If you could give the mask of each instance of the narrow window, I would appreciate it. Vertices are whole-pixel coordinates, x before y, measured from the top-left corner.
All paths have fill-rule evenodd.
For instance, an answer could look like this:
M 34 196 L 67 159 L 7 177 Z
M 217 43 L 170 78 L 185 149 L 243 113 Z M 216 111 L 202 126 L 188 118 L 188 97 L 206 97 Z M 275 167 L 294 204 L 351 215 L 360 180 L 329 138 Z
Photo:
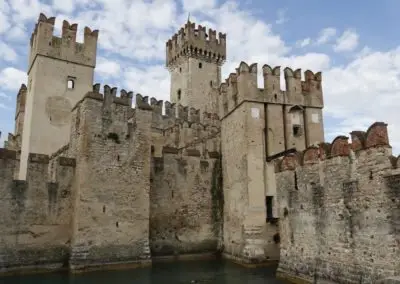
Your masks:
M 182 68 L 179 68 L 179 72 L 182 72 Z
M 267 221 L 269 221 L 273 219 L 273 196 L 266 196 L 266 205 L 267 217 Z
M 67 82 L 67 88 L 70 89 L 74 89 L 74 86 L 75 84 L 73 79 L 69 78 Z
M 202 63 L 200 62 L 198 66 L 199 66 L 200 70 L 202 67 Z
M 177 94 L 177 99 L 180 100 L 181 98 L 181 89 L 178 89 Z
M 299 125 L 293 125 L 293 136 L 297 137 L 300 136 L 301 136 L 301 126 Z

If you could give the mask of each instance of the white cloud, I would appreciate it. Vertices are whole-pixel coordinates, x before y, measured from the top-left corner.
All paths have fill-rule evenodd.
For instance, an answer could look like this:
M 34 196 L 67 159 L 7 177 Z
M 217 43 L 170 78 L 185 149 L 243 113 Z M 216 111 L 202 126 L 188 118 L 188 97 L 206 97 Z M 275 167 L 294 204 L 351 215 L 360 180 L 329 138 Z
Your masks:
M 0 109 L 10 110 L 11 108 L 11 107 L 7 105 L 0 102 Z
M 119 63 L 117 62 L 108 60 L 102 57 L 98 57 L 97 59 L 96 72 L 98 74 L 104 78 L 113 77 L 118 77 L 120 74 L 121 68 Z
M 157 65 L 155 66 L 150 66 L 145 68 L 131 67 L 126 69 L 124 73 L 123 81 L 123 85 L 128 87 L 126 89 L 132 90 L 137 93 L 151 97 L 155 97 L 160 100 L 169 100 L 169 91 L 170 83 L 168 71 L 166 69 L 163 65 Z
M 4 90 L 18 91 L 22 83 L 26 83 L 27 79 L 27 74 L 24 72 L 20 70 L 13 67 L 8 67 L 0 71 L 0 88 Z
M 5 36 L 6 36 L 7 40 L 14 41 L 20 41 L 26 38 L 27 37 L 27 33 L 26 28 L 22 25 L 13 25 L 7 32 Z
M 356 31 L 352 30 L 345 30 L 342 35 L 337 39 L 336 44 L 334 47 L 335 52 L 352 51 L 358 46 L 359 36 Z
M 0 41 L 0 58 L 3 58 L 1 59 L 8 62 L 12 62 L 16 61 L 17 57 L 17 53 L 8 45 L 5 43 Z
M 400 148 L 400 125 L 397 118 L 400 105 L 399 95 L 400 91 L 400 48 L 385 52 L 369 52 L 368 54 L 360 56 L 346 66 L 333 68 L 324 74 L 325 106 L 325 113 L 342 121 L 334 128 L 336 132 L 355 130 L 357 128 L 364 130 L 375 121 L 382 121 L 390 123 L 390 136 L 393 146 Z
M 52 3 L 54 9 L 63 13 L 72 13 L 75 9 L 76 4 L 74 0 L 61 0 L 63 1 L 57 0 L 53 0 Z
M 3 99 L 10 100 L 11 99 L 10 96 L 9 96 L 6 94 L 2 92 L 0 92 L 0 98 Z
M 284 9 L 280 9 L 279 11 L 278 9 L 277 16 L 277 20 L 274 22 L 279 25 L 286 23 L 288 20 L 286 14 L 287 11 Z
M 214 8 L 216 4 L 216 0 L 204 0 L 200 1 L 186 0 L 182 0 L 183 9 L 187 12 L 200 11 L 205 11 L 203 10 Z
M 2 34 L 9 29 L 10 25 L 9 20 L 7 16 L 4 11 L 1 10 L 1 8 L 0 9 L 0 34 Z M 1 3 L 0 5 L 1 6 Z
M 28 21 L 37 20 L 40 13 L 44 13 L 49 15 L 53 13 L 53 10 L 50 5 L 43 3 L 38 0 L 28 0 L 30 1 L 22 0 L 9 0 L 10 12 L 12 14 L 12 18 L 14 22 L 24 22 Z
M 316 45 L 325 44 L 327 43 L 335 37 L 337 32 L 335 28 L 329 27 L 320 31 L 319 35 L 316 41 Z
M 297 46 L 302 48 L 307 46 L 311 44 L 311 40 L 310 38 L 307 38 L 300 40 L 296 42 L 296 44 Z

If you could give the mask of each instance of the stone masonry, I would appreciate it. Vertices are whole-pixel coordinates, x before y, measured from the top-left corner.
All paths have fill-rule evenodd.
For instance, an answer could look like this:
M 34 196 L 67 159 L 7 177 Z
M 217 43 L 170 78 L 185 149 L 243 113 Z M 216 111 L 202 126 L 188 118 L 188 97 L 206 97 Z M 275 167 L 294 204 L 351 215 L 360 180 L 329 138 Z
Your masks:
M 166 63 L 171 75 L 171 101 L 162 101 L 124 90 L 117 96 L 117 88 L 106 85 L 94 84 L 98 31 L 86 27 L 84 44 L 76 42 L 77 25 L 64 21 L 61 38 L 53 35 L 55 19 L 41 14 L 31 38 L 27 86 L 22 83 L 17 99 L 14 133 L 10 133 L 4 148 L 0 149 L 0 249 L 0 273 L 68 269 L 72 272 L 106 268 L 148 265 L 155 259 L 219 254 L 238 263 L 247 265 L 279 262 L 279 276 L 314 283 L 377 283 L 385 278 L 387 283 L 399 276 L 399 218 L 398 158 L 392 158 L 385 123 L 375 123 L 367 132 L 353 131 L 351 144 L 341 135 L 331 144 L 324 143 L 322 73 L 308 70 L 303 72 L 286 67 L 283 72 L 287 90 L 280 90 L 281 68 L 264 65 L 261 70 L 264 81 L 263 88 L 257 86 L 258 65 L 241 62 L 225 81 L 221 83 L 221 67 L 226 58 L 226 35 L 188 22 L 166 44 Z
M 386 124 L 382 123 L 374 123 L 366 132 L 358 131 L 351 132 L 352 144 L 348 143 L 348 137 L 339 136 L 330 143 L 322 144 L 318 147 L 310 147 L 304 151 L 286 156 L 276 165 L 279 206 L 281 217 L 280 223 L 281 243 L 280 260 L 278 272 L 281 276 L 313 283 L 328 283 L 326 281 L 333 283 L 379 283 L 386 278 L 388 284 L 390 279 L 400 275 L 400 181 L 399 158 L 391 155 Z

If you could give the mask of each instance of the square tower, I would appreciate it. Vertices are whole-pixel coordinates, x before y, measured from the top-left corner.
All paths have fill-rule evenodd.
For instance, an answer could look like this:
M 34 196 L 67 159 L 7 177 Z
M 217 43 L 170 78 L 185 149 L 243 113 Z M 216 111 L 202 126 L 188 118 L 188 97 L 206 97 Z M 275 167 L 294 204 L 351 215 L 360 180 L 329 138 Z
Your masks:
M 171 83 L 170 98 L 171 102 L 181 104 L 184 106 L 188 106 L 203 110 L 209 99 L 208 96 L 212 86 L 216 87 L 220 85 L 221 68 L 226 58 L 226 34 L 219 33 L 219 37 L 216 36 L 217 32 L 210 28 L 206 34 L 206 27 L 199 25 L 196 30 L 196 24 L 189 21 L 166 43 L 166 63 L 171 75 Z
M 85 27 L 84 34 L 84 43 L 76 43 L 77 24 L 70 24 L 66 21 L 63 22 L 61 38 L 53 35 L 55 21 L 55 17 L 47 18 L 44 14 L 40 14 L 39 18 L 31 37 L 28 72 L 28 80 L 23 129 L 19 179 L 25 179 L 28 153 L 51 154 L 69 142 L 70 132 L 71 111 L 74 106 L 86 93 L 92 89 L 97 47 L 98 31 Z

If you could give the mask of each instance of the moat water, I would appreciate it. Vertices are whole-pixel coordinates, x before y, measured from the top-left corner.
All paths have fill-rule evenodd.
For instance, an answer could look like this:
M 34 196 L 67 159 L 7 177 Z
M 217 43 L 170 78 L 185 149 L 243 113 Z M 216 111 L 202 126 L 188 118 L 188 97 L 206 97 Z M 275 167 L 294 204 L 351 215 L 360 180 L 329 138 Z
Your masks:
M 0 284 L 256 284 L 267 283 L 269 284 L 288 283 L 275 278 L 276 266 L 272 266 L 253 268 L 245 268 L 229 262 L 219 260 L 205 261 L 168 262 L 170 263 L 154 263 L 152 267 L 128 270 L 110 271 L 102 271 L 90 272 L 82 274 L 72 275 L 64 272 L 60 273 L 14 276 L 0 278 Z

